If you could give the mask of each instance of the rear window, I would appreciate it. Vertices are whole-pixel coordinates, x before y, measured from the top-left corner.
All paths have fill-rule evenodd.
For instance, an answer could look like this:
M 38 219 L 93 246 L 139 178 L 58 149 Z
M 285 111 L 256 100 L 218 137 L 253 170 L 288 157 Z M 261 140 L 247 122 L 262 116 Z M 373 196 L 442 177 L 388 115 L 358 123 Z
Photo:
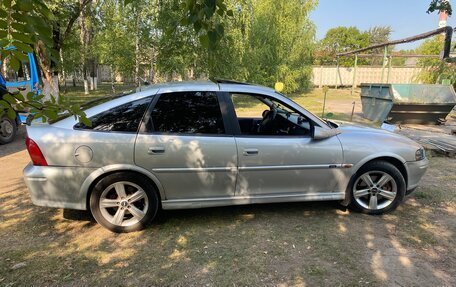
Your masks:
M 124 93 L 116 95 L 108 96 L 104 96 L 100 98 L 89 101 L 81 105 L 81 110 L 86 110 L 88 109 L 104 103 L 124 96 L 132 94 L 134 92 L 127 92 L 129 93 Z M 50 120 L 49 121 L 50 124 L 52 124 L 60 121 L 64 119 L 69 117 L 71 115 L 67 112 L 64 112 L 59 114 L 59 115 L 56 119 Z
M 87 126 L 82 123 L 79 123 L 74 126 L 75 129 L 79 129 L 103 131 L 128 132 L 135 132 L 137 131 L 141 120 L 152 98 L 148 97 L 142 99 L 130 102 L 110 109 L 89 118 L 92 122 L 92 126 Z

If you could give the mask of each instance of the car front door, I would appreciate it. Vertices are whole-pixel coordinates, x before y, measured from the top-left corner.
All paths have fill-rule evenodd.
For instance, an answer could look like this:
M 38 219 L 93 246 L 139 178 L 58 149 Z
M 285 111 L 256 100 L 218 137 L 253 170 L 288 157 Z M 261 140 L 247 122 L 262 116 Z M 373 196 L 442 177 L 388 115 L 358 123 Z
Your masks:
M 175 92 L 159 94 L 153 101 L 150 108 L 144 119 L 135 143 L 135 164 L 149 170 L 156 176 L 164 188 L 167 200 L 172 200 L 220 197 L 230 197 L 234 195 L 235 189 L 237 162 L 237 155 L 234 137 L 227 132 L 227 128 L 223 120 L 222 111 L 218 95 L 214 92 Z
M 226 94 L 228 102 L 234 112 L 237 122 L 242 122 L 235 137 L 238 151 L 239 171 L 236 190 L 236 196 L 269 196 L 300 195 L 305 194 L 310 199 L 319 199 L 323 195 L 330 199 L 332 195 L 341 196 L 344 188 L 340 183 L 344 181 L 344 174 L 340 169 L 343 159 L 341 144 L 336 136 L 320 140 L 313 139 L 311 135 L 312 125 L 302 117 L 297 116 L 298 113 L 290 108 L 286 109 L 287 113 L 278 113 L 282 120 L 291 121 L 291 125 L 286 124 L 275 128 L 283 130 L 268 133 L 268 123 L 263 124 L 266 131 L 262 130 L 260 118 L 267 119 L 270 107 L 258 100 L 266 96 L 236 93 Z M 292 132 L 290 129 L 294 129 L 293 124 L 300 126 Z M 250 122 L 255 126 L 248 126 L 245 122 Z

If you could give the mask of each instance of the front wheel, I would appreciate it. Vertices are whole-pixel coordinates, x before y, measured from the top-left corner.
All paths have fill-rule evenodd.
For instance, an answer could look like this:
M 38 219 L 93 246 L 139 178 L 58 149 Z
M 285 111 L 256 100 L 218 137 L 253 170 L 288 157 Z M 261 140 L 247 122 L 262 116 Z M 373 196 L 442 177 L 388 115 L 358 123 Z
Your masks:
M 399 170 L 393 165 L 384 161 L 375 161 L 367 164 L 358 171 L 351 183 L 350 189 L 351 193 L 351 206 L 364 213 L 371 214 L 383 214 L 395 210 L 405 197 L 406 184 L 404 178 Z
M 17 130 L 17 124 L 15 120 L 16 119 L 11 119 L 6 115 L 0 115 L 0 144 L 6 144 L 11 142 L 14 140 Z
M 108 229 L 114 232 L 129 232 L 141 230 L 154 218 L 157 213 L 159 206 L 159 199 L 156 191 L 148 180 L 141 176 L 130 172 L 119 172 L 105 177 L 96 184 L 90 198 L 90 208 L 93 215 L 97 222 Z

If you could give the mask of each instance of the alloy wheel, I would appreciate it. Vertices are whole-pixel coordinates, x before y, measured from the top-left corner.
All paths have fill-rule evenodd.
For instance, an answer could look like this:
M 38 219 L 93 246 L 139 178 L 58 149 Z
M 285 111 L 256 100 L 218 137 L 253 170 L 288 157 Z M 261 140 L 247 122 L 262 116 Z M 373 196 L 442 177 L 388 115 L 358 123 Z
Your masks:
M 353 194 L 354 198 L 359 205 L 369 210 L 379 210 L 387 207 L 392 204 L 397 195 L 397 184 L 393 177 L 387 173 L 382 171 L 369 171 L 358 177 L 353 186 Z
M 149 201 L 146 192 L 139 186 L 131 182 L 125 181 L 121 181 L 109 185 L 102 193 L 99 202 L 99 206 L 102 216 L 110 223 L 117 226 L 130 226 L 135 224 L 142 220 L 145 217 L 149 207 Z

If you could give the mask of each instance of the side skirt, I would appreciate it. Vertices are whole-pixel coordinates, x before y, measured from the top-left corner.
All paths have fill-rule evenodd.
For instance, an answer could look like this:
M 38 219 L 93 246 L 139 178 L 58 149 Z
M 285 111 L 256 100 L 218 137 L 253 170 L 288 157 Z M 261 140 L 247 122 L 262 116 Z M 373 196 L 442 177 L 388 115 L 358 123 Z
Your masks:
M 329 193 L 314 193 L 283 195 L 268 195 L 246 196 L 223 197 L 209 198 L 181 199 L 163 200 L 162 202 L 162 208 L 166 210 L 175 209 L 189 209 L 224 206 L 255 204 L 268 203 L 291 202 L 319 201 L 342 200 L 345 198 L 345 192 L 335 192 Z

